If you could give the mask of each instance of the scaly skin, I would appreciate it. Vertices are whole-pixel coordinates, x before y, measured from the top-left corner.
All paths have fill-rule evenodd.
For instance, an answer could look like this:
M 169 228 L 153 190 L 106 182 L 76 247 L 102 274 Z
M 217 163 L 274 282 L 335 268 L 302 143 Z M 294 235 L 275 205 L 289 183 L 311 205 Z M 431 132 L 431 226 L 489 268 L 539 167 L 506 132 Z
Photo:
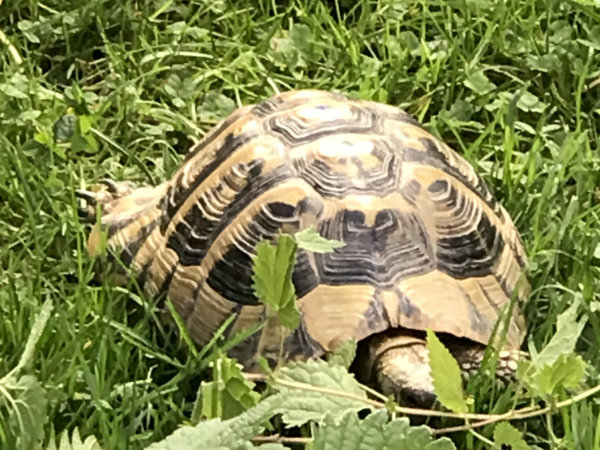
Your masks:
M 424 339 L 408 334 L 402 334 L 400 329 L 395 332 L 391 332 L 372 337 L 370 342 L 371 368 L 380 387 L 384 394 L 393 396 L 400 400 L 403 405 L 418 407 L 430 407 L 435 403 L 436 397 L 430 372 L 428 350 Z M 458 363 L 464 380 L 475 374 L 484 357 L 485 347 L 479 343 L 458 341 L 445 343 Z M 496 377 L 504 382 L 508 382 L 513 376 L 517 368 L 517 361 L 526 357 L 525 353 L 518 350 L 502 350 L 499 355 L 499 359 L 496 371 Z

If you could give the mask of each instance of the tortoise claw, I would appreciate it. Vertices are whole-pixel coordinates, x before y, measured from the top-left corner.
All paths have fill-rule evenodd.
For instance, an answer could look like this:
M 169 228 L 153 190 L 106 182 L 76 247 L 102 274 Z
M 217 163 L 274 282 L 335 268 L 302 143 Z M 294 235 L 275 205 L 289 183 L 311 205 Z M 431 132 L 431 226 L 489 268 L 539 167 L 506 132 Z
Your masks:
M 119 187 L 117 183 L 113 180 L 109 178 L 104 178 L 98 181 L 105 186 L 110 193 L 114 194 L 118 194 L 119 192 Z
M 77 210 L 79 218 L 85 219 L 92 222 L 95 218 L 95 206 L 97 205 L 98 201 L 96 193 L 85 189 L 76 189 L 75 192 L 75 196 L 78 200 L 78 206 Z
M 95 204 L 97 203 L 96 194 L 93 192 L 88 190 L 82 189 L 79 189 L 75 190 L 75 196 L 79 199 L 86 201 L 89 204 Z
M 97 213 L 96 208 L 100 204 L 102 214 L 105 215 L 114 207 L 113 203 L 117 200 L 129 194 L 133 191 L 134 187 L 128 183 L 124 182 L 116 182 L 109 178 L 102 178 L 97 185 L 89 189 L 79 189 L 75 190 L 75 197 L 80 200 L 78 207 L 79 216 L 85 218 L 90 221 L 95 221 Z

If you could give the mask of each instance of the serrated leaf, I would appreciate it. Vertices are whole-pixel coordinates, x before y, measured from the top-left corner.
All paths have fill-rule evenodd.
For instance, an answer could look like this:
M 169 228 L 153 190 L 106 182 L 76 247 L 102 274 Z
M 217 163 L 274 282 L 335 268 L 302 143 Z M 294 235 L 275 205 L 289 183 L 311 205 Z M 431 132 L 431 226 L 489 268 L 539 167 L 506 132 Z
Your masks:
M 561 388 L 566 389 L 578 387 L 584 377 L 586 365 L 582 358 L 574 353 L 577 340 L 585 325 L 587 318 L 583 318 L 577 321 L 577 304 L 574 304 L 558 316 L 556 332 L 545 347 L 537 354 L 532 355 L 530 362 L 525 361 L 518 367 L 518 375 L 533 393 L 547 399 L 556 393 Z
M 222 404 L 218 382 L 214 381 L 210 381 L 208 382 L 202 381 L 200 387 L 200 392 L 202 401 L 201 410 L 201 416 L 208 419 L 217 418 L 222 415 Z
M 213 418 L 218 417 L 222 419 L 227 419 L 234 417 L 256 405 L 261 396 L 253 390 L 256 385 L 244 377 L 241 370 L 242 366 L 232 359 L 222 356 L 213 362 L 213 381 L 209 382 L 202 382 L 201 386 L 202 396 L 202 415 L 206 418 Z
M 53 435 L 51 436 L 49 445 L 45 450 L 103 450 L 94 435 L 88 436 L 83 442 L 82 440 L 79 431 L 76 427 L 73 431 L 71 439 L 69 441 L 69 436 L 67 432 L 62 433 L 59 440 L 59 447 L 57 448 L 55 444 L 55 440 Z
M 316 433 L 313 445 L 313 450 L 370 450 L 375 449 L 398 450 L 451 450 L 456 448 L 449 438 L 445 437 L 434 440 L 426 426 L 411 427 L 407 418 L 400 418 L 390 422 L 387 411 L 379 410 L 369 415 L 363 421 L 359 420 L 355 412 L 347 412 L 337 420 L 329 415 L 325 416 Z
M 457 362 L 448 350 L 437 337 L 434 332 L 429 329 L 427 331 L 427 346 L 429 353 L 429 361 L 435 394 L 442 405 L 451 410 L 458 413 L 466 413 L 468 409 L 466 403 L 463 393 L 461 372 Z
M 356 355 L 357 346 L 357 342 L 354 338 L 343 342 L 336 348 L 331 352 L 327 355 L 327 361 L 331 364 L 341 366 L 348 370 L 354 360 Z
M 585 369 L 586 365 L 581 356 L 574 354 L 562 354 L 554 363 L 546 365 L 540 368 L 530 363 L 525 363 L 525 369 L 520 371 L 522 381 L 538 395 L 544 397 L 553 395 L 559 387 L 567 389 L 579 386 L 585 374 Z
M 289 235 L 281 234 L 276 246 L 266 241 L 261 241 L 256 248 L 256 255 L 253 262 L 253 286 L 256 296 L 269 308 L 277 312 L 281 323 L 291 329 L 295 329 L 299 323 L 299 315 L 295 303 L 295 290 L 292 281 L 292 275 L 295 262 L 296 243 Z
M 530 448 L 523 439 L 520 431 L 507 422 L 501 422 L 494 428 L 494 442 L 498 447 L 503 449 L 507 448 L 511 450 L 527 450 Z
M 32 363 L 36 347 L 49 319 L 53 306 L 52 301 L 48 300 L 42 306 L 41 310 L 36 319 L 29 334 L 25 347 L 17 364 L 7 375 L 0 379 L 0 422 L 7 423 L 7 430 L 14 438 L 20 448 L 32 448 L 40 443 L 44 436 L 44 425 L 47 419 L 46 412 L 47 404 L 46 391 L 34 375 L 21 375 L 22 371 Z
M 322 360 L 310 360 L 292 363 L 275 371 L 273 384 L 274 388 L 284 395 L 285 402 L 278 408 L 278 412 L 282 414 L 284 422 L 290 426 L 299 426 L 311 420 L 319 421 L 327 412 L 334 418 L 338 417 L 349 411 L 355 411 L 368 408 L 366 394 L 354 377 L 341 366 L 331 365 Z M 353 398 L 344 397 L 330 393 L 331 390 L 351 395 Z
M 0 421 L 7 424 L 7 430 L 17 443 L 16 448 L 33 448 L 38 446 L 44 438 L 44 425 L 47 419 L 46 411 L 47 407 L 46 391 L 33 375 L 25 375 L 18 378 L 10 376 L 0 380 Z
M 294 234 L 295 239 L 298 247 L 316 253 L 331 253 L 334 249 L 344 247 L 346 243 L 336 240 L 327 239 L 321 236 L 314 226 L 312 226 Z
M 539 369 L 546 365 L 551 365 L 557 360 L 560 355 L 574 352 L 576 343 L 585 325 L 587 319 L 583 318 L 577 321 L 577 304 L 574 304 L 557 317 L 557 328 L 556 332 L 546 346 L 536 355 L 531 357 L 533 362 Z
M 266 423 L 276 412 L 277 407 L 284 401 L 283 395 L 275 395 L 260 402 L 254 407 L 238 416 L 228 420 L 213 419 L 201 422 L 195 426 L 185 426 L 180 428 L 163 440 L 149 446 L 146 450 L 177 450 L 181 449 L 192 450 L 210 450 L 249 449 L 254 448 L 249 440 L 263 431 Z

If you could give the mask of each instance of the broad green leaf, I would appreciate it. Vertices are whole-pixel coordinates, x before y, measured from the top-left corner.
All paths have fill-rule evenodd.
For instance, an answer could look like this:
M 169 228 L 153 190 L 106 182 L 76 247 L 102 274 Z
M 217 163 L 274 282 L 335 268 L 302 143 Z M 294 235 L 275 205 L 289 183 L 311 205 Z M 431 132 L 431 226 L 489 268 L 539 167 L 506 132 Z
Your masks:
M 76 427 L 73 431 L 71 439 L 69 441 L 69 436 L 67 432 L 63 432 L 60 437 L 58 449 L 56 446 L 53 434 L 50 439 L 50 442 L 46 450 L 103 450 L 94 435 L 89 436 L 84 440 L 82 441 L 78 430 Z
M 18 89 L 13 85 L 9 84 L 0 84 L 0 91 L 7 95 L 8 96 L 21 99 L 27 99 L 28 95 L 24 92 Z
M 85 115 L 81 115 L 78 119 L 79 119 L 79 123 L 80 133 L 83 135 L 87 134 L 92 127 L 92 121 L 89 116 Z
M 560 355 L 554 363 L 545 365 L 541 368 L 536 366 L 532 363 L 524 363 L 524 368 L 520 368 L 519 372 L 522 380 L 532 390 L 538 395 L 545 397 L 554 395 L 559 387 L 566 389 L 578 387 L 584 378 L 586 365 L 581 356 L 572 353 Z
M 398 450 L 451 450 L 456 448 L 449 438 L 445 437 L 434 440 L 426 426 L 411 427 L 407 418 L 400 418 L 390 422 L 387 411 L 380 410 L 370 414 L 363 421 L 359 420 L 355 412 L 347 412 L 337 419 L 329 415 L 325 416 L 316 433 L 313 446 L 313 450 L 371 450 L 375 449 Z
M 312 38 L 312 32 L 310 27 L 304 24 L 297 23 L 292 26 L 289 32 L 289 36 L 295 45 L 298 50 L 305 56 L 309 56 L 312 44 L 311 40 Z
M 200 386 L 201 404 L 201 417 L 209 419 L 218 418 L 222 415 L 223 406 L 222 408 L 221 391 L 219 388 L 219 383 L 215 381 L 207 381 L 209 382 L 202 381 Z
M 199 120 L 214 120 L 223 118 L 230 114 L 236 107 L 235 102 L 230 98 L 218 92 L 210 91 L 203 96 L 204 100 L 197 108 L 197 111 Z
M 496 85 L 489 80 L 482 70 L 480 70 L 470 73 L 464 83 L 468 88 L 481 95 L 487 94 L 495 89 Z
M 298 66 L 304 66 L 305 64 L 302 58 L 299 50 L 296 46 L 293 40 L 284 33 L 279 33 L 271 38 L 270 43 L 271 52 L 270 53 L 274 63 L 279 67 L 283 69 L 287 68 L 294 69 Z
M 7 424 L 5 428 L 14 439 L 17 448 L 36 448 L 44 438 L 44 425 L 47 419 L 47 405 L 46 392 L 38 380 L 32 375 L 25 375 L 18 378 L 10 376 L 0 380 L 0 422 Z
M 555 391 L 558 386 L 566 388 L 575 388 L 579 386 L 585 374 L 585 363 L 580 355 L 572 354 L 563 354 L 551 365 L 547 365 L 543 367 L 538 376 L 538 385 L 543 392 L 549 394 Z
M 254 448 L 249 440 L 263 431 L 268 420 L 275 414 L 278 407 L 285 401 L 283 395 L 274 395 L 262 401 L 252 408 L 238 416 L 228 420 L 213 419 L 201 422 L 195 426 L 183 426 L 162 441 L 150 445 L 146 450 L 177 450 L 181 449 L 192 450 L 202 450 L 217 449 L 221 450 L 238 449 L 250 449 Z M 271 445 L 268 449 L 277 449 Z
M 328 354 L 327 361 L 331 364 L 338 365 L 348 369 L 354 360 L 356 355 L 357 343 L 355 338 L 343 342 L 334 350 Z
M 457 362 L 448 350 L 437 337 L 434 332 L 428 329 L 427 332 L 427 346 L 429 354 L 431 373 L 435 392 L 441 404 L 452 411 L 459 413 L 467 413 L 467 405 L 463 394 L 461 373 Z
M 560 388 L 567 389 L 577 387 L 581 382 L 585 373 L 585 363 L 582 358 L 574 353 L 576 343 L 587 319 L 583 318 L 577 321 L 577 305 L 574 304 L 558 316 L 556 332 L 545 347 L 537 355 L 533 355 L 530 362 L 524 362 L 519 366 L 518 375 L 533 393 L 546 398 L 555 394 Z
M 290 235 L 281 234 L 276 246 L 264 240 L 257 245 L 253 268 L 253 286 L 256 296 L 271 310 L 278 312 L 279 318 L 282 324 L 291 329 L 295 329 L 299 323 L 299 315 L 295 303 L 295 290 L 292 281 L 292 274 L 295 262 L 296 243 Z
M 577 321 L 577 304 L 574 304 L 557 317 L 557 328 L 556 332 L 546 346 L 536 355 L 532 357 L 533 363 L 540 368 L 544 366 L 553 364 L 561 354 L 569 354 L 573 352 L 577 341 L 586 323 L 587 319 L 583 318 Z
M 225 356 L 222 356 L 212 363 L 213 367 L 213 381 L 209 382 L 202 382 L 201 386 L 202 396 L 202 415 L 206 418 L 213 418 L 218 417 L 222 419 L 226 419 L 234 417 L 256 405 L 260 397 L 258 393 L 253 390 L 255 384 L 248 380 L 242 375 L 241 366 L 236 361 Z
M 19 448 L 32 448 L 40 443 L 44 436 L 44 425 L 47 419 L 46 411 L 47 407 L 46 391 L 34 375 L 21 375 L 22 370 L 32 364 L 37 344 L 45 328 L 53 307 L 52 302 L 48 300 L 43 304 L 30 332 L 22 354 L 17 364 L 7 375 L 0 379 L 0 422 L 7 423 L 7 431 L 14 437 Z
M 519 98 L 517 102 L 517 107 L 522 110 L 528 112 L 535 112 L 540 113 L 544 111 L 547 107 L 547 105 L 540 101 L 538 97 L 526 90 Z
M 338 248 L 342 247 L 346 244 L 340 241 L 327 239 L 321 236 L 315 228 L 312 226 L 294 234 L 295 239 L 298 247 L 316 253 L 329 253 Z
M 498 447 L 503 449 L 507 448 L 513 450 L 527 450 L 530 448 L 523 439 L 521 432 L 507 422 L 501 422 L 494 428 L 494 442 Z
M 288 68 L 293 70 L 299 67 L 306 67 L 307 61 L 311 58 L 313 45 L 311 28 L 304 24 L 293 24 L 289 31 L 285 30 L 281 30 L 270 39 L 270 44 L 271 52 L 269 52 L 275 64 L 282 68 Z
M 311 420 L 318 421 L 327 413 L 336 418 L 348 411 L 355 411 L 368 408 L 366 394 L 354 377 L 341 366 L 331 365 L 322 360 L 310 360 L 305 362 L 296 362 L 276 370 L 274 376 L 273 387 L 284 395 L 285 402 L 280 405 L 278 412 L 282 414 L 284 422 L 290 426 L 299 426 Z M 330 392 L 332 390 L 351 395 L 353 398 L 336 395 Z

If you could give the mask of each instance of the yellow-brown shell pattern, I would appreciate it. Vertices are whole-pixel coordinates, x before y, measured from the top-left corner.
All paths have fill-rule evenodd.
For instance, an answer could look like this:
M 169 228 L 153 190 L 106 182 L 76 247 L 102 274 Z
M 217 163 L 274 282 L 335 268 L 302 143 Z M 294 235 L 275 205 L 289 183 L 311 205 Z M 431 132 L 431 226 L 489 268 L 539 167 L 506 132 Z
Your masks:
M 351 337 L 359 340 L 393 327 L 443 332 L 486 344 L 502 309 L 514 295 L 518 300 L 507 333 L 506 349 L 519 348 L 525 331 L 519 305 L 528 298 L 529 286 L 521 275 L 527 260 L 517 231 L 504 208 L 495 201 L 488 188 L 465 160 L 398 108 L 373 102 L 352 100 L 338 94 L 308 90 L 283 93 L 259 104 L 238 109 L 195 146 L 174 176 L 156 189 L 155 207 L 134 219 L 121 221 L 118 215 L 105 216 L 110 245 L 121 248 L 121 258 L 139 274 L 139 279 L 148 295 L 167 294 L 186 323 L 189 333 L 199 345 L 205 344 L 232 314 L 238 315 L 225 334 L 230 336 L 265 319 L 265 310 L 252 293 L 252 257 L 257 242 L 314 225 L 324 237 L 343 241 L 347 245 L 329 254 L 314 254 L 300 249 L 293 277 L 302 318 L 300 327 L 285 339 L 284 357 L 291 359 L 318 356 Z M 268 325 L 238 348 L 235 355 L 249 368 L 259 354 L 270 356 L 281 336 Z

